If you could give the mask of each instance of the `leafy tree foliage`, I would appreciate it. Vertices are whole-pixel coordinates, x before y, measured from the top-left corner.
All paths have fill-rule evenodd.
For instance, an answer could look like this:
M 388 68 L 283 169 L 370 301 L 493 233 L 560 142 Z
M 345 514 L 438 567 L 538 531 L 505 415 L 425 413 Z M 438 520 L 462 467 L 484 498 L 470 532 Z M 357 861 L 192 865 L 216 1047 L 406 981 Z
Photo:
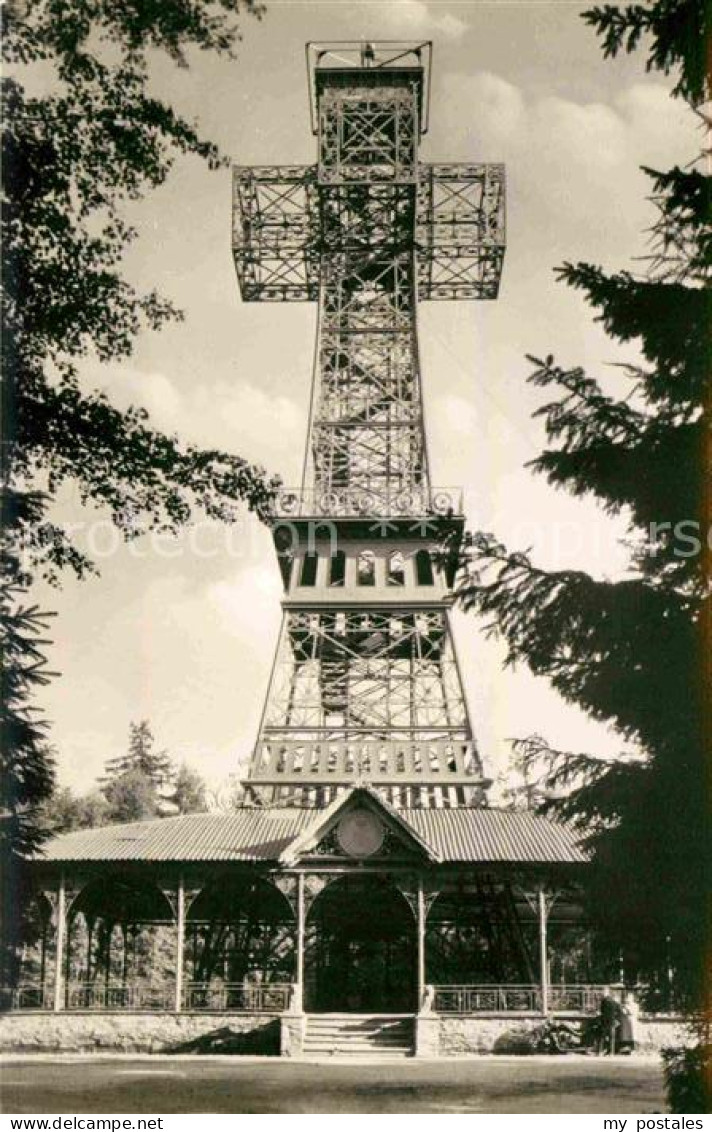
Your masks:
M 177 772 L 173 786 L 173 792 L 171 798 L 172 803 L 176 806 L 180 814 L 203 812 L 207 809 L 208 802 L 205 782 L 197 772 L 186 764 L 182 763 Z
M 137 333 L 182 316 L 171 303 L 154 292 L 141 295 L 121 276 L 121 257 L 136 233 L 123 217 L 122 206 L 163 183 L 177 154 L 195 154 L 215 169 L 225 162 L 214 145 L 199 136 L 194 126 L 148 91 L 148 66 L 152 52 L 163 51 L 182 67 L 195 49 L 232 56 L 239 36 L 238 12 L 260 14 L 254 0 L 166 0 L 159 5 L 109 0 L 22 0 L 3 6 L 3 54 L 10 71 L 3 80 L 4 115 L 3 156 L 5 290 L 3 352 L 6 480 L 42 479 L 43 516 L 33 515 L 30 528 L 21 530 L 51 574 L 66 565 L 81 573 L 93 566 L 46 513 L 65 481 L 74 481 L 83 500 L 104 506 L 129 537 L 137 533 L 136 518 L 154 528 L 173 532 L 198 506 L 215 518 L 231 519 L 236 499 L 263 513 L 274 485 L 238 456 L 197 448 L 154 430 L 142 410 L 116 411 L 104 395 L 87 391 L 78 379 L 79 360 L 109 361 L 129 356 Z M 33 93 L 32 78 L 38 72 L 53 79 L 48 93 Z
M 42 827 L 53 835 L 69 832 L 79 829 L 96 827 L 104 825 L 111 819 L 108 802 L 104 794 L 97 790 L 85 795 L 76 796 L 70 787 L 64 787 L 55 791 L 44 805 Z
M 2 301 L 2 437 L 0 465 L 3 541 L 0 582 L 27 587 L 38 570 L 56 583 L 65 567 L 81 576 L 95 567 L 52 514 L 62 486 L 73 482 L 82 501 L 105 509 L 128 539 L 147 529 L 173 532 L 197 510 L 213 518 L 230 521 L 240 500 L 263 516 L 276 484 L 237 455 L 197 448 L 156 430 L 140 408 L 121 413 L 86 380 L 86 366 L 129 357 L 137 334 L 183 316 L 169 301 L 155 293 L 139 294 L 122 275 L 122 256 L 136 234 L 124 216 L 124 206 L 163 184 L 177 155 L 195 155 L 215 170 L 226 162 L 215 146 L 149 89 L 149 64 L 155 53 L 165 53 L 178 67 L 186 67 L 196 50 L 233 58 L 240 37 L 240 16 L 262 14 L 257 0 L 125 0 L 15 0 L 1 6 L 3 60 L 2 221 L 4 287 Z M 7 787 L 13 807 L 9 828 L 15 850 L 23 851 L 42 836 L 31 815 L 49 792 L 53 770 L 40 725 L 27 706 L 7 729 L 5 750 L 12 769 Z M 0 610 L 12 652 L 11 682 L 46 678 L 36 632 L 41 615 L 15 587 Z
M 550 395 L 540 409 L 549 442 L 532 467 L 558 489 L 596 500 L 607 512 L 628 517 L 629 570 L 618 580 L 597 579 L 583 570 L 543 570 L 524 553 L 512 553 L 492 535 L 476 534 L 465 550 L 459 602 L 488 618 L 490 630 L 505 640 L 509 664 L 523 662 L 596 720 L 614 725 L 631 749 L 615 760 L 551 750 L 541 741 L 519 751 L 530 770 L 549 760 L 539 780 L 545 807 L 575 822 L 587 834 L 594 859 L 589 881 L 591 909 L 605 938 L 625 950 L 630 967 L 655 987 L 671 964 L 677 1000 L 695 1014 L 709 1007 L 706 967 L 710 936 L 705 862 L 711 857 L 709 736 L 710 730 L 709 472 L 710 178 L 693 167 L 662 172 L 648 170 L 658 214 L 652 254 L 644 276 L 625 271 L 610 273 L 588 263 L 564 264 L 559 277 L 583 294 L 614 341 L 639 345 L 641 365 L 619 367 L 619 386 L 612 395 L 580 368 L 558 366 L 552 356 L 533 360 L 532 382 Z M 634 48 L 647 36 L 650 68 L 679 71 L 675 91 L 695 106 L 710 94 L 709 78 L 701 64 L 705 13 L 699 0 L 661 0 L 645 6 L 595 8 L 584 16 L 600 33 L 607 55 Z
M 111 820 L 117 822 L 131 822 L 157 817 L 159 813 L 160 798 L 154 781 L 137 767 L 126 771 L 112 778 L 104 787 L 104 791 Z

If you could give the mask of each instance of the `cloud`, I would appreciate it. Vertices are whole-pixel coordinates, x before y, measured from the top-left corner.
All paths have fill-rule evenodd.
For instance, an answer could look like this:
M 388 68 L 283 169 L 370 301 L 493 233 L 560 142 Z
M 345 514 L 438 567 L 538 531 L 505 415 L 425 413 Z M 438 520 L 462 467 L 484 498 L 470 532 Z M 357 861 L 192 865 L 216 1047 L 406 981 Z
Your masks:
M 264 629 L 266 621 L 273 621 L 278 615 L 278 605 L 281 595 L 281 587 L 277 568 L 268 570 L 261 564 L 243 571 L 237 577 L 220 579 L 208 586 L 207 601 L 215 613 L 223 630 L 253 642 L 258 641 L 263 648 L 266 640 Z
M 436 4 L 428 4 L 420 0 L 391 0 L 386 4 L 378 4 L 378 20 L 379 28 L 386 25 L 404 39 L 409 33 L 422 34 L 437 32 L 451 40 L 459 39 L 467 31 L 467 24 L 450 13 L 438 13 Z
M 606 176 L 608 171 L 624 163 L 628 154 L 626 125 L 613 109 L 599 103 L 580 104 L 557 97 L 543 98 L 532 107 L 526 125 L 532 128 L 542 161 L 548 161 L 563 173 L 574 164 L 588 172 L 596 171 Z M 569 157 L 566 163 L 560 162 L 564 153 Z
M 496 75 L 484 72 L 469 81 L 465 80 L 463 93 L 465 97 L 464 106 L 473 108 L 473 118 L 476 122 L 478 132 L 482 127 L 497 137 L 507 138 L 515 134 L 520 127 L 525 117 L 525 102 L 522 92 L 515 86 Z M 453 79 L 451 83 L 446 77 L 445 82 L 451 87 L 448 100 L 457 94 L 457 89 L 463 85 L 463 80 Z
M 510 211 L 515 223 L 527 222 L 557 238 L 564 237 L 570 252 L 572 228 L 601 248 L 610 234 L 612 254 L 619 250 L 621 227 L 641 229 L 641 203 L 649 187 L 638 167 L 650 163 L 690 160 L 700 148 L 694 116 L 671 100 L 665 86 L 652 81 L 633 83 L 610 103 L 581 101 L 555 94 L 538 95 L 495 74 L 484 72 L 473 74 L 452 74 L 444 78 L 445 95 L 439 102 L 441 118 L 436 129 L 444 138 L 450 160 L 505 161 L 510 189 Z M 462 113 L 451 114 L 452 106 L 462 106 Z
M 659 163 L 665 168 L 676 162 L 686 165 L 704 143 L 702 123 L 693 116 L 683 101 L 672 99 L 666 86 L 656 82 L 640 82 L 631 85 L 617 97 L 615 104 L 631 135 L 635 140 L 637 149 L 645 155 L 640 159 L 654 166 Z
M 444 15 L 433 19 L 433 23 L 436 29 L 442 33 L 445 37 L 452 39 L 459 38 L 464 34 L 467 29 L 466 23 L 448 13 Z
M 455 162 L 484 161 L 505 163 L 507 180 L 507 243 L 500 302 L 482 324 L 490 341 L 503 342 L 502 331 L 521 355 L 553 349 L 560 361 L 569 358 L 603 379 L 602 362 L 638 360 L 638 342 L 613 348 L 602 326 L 592 321 L 583 297 L 555 281 L 555 267 L 566 261 L 595 263 L 607 270 L 640 270 L 641 258 L 649 254 L 649 230 L 656 216 L 649 198 L 651 185 L 641 166 L 668 169 L 673 162 L 684 164 L 697 154 L 700 144 L 695 116 L 675 103 L 659 82 L 637 80 L 609 100 L 566 97 L 554 86 L 543 92 L 510 82 L 499 74 L 484 72 L 445 76 L 443 95 L 436 104 L 432 133 L 440 137 L 437 155 Z M 488 370 L 500 376 L 488 386 L 497 400 L 507 400 L 506 377 L 510 364 L 499 350 Z M 521 407 L 512 405 L 511 414 L 521 420 Z M 455 105 L 461 108 L 457 115 L 447 111 Z
M 473 402 L 453 394 L 447 394 L 436 401 L 436 410 L 434 415 L 437 421 L 437 428 L 442 434 L 447 436 L 453 433 L 469 437 L 475 434 L 478 425 L 477 412 Z
M 186 392 L 162 372 L 148 372 L 115 365 L 92 371 L 92 384 L 105 391 L 114 405 L 121 409 L 134 405 L 146 409 L 155 427 L 164 431 L 178 434 L 182 441 L 235 453 L 265 465 L 271 470 L 289 471 L 297 468 L 303 451 L 305 424 L 304 409 L 288 397 L 272 395 L 247 381 L 230 382 L 224 379 L 197 383 Z

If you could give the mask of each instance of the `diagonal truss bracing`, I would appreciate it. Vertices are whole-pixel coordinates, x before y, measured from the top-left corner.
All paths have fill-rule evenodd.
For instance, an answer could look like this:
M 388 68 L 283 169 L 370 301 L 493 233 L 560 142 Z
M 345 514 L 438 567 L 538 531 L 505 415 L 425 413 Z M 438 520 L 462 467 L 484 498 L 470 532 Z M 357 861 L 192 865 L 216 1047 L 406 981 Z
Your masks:
M 397 739 L 469 738 L 468 720 L 447 618 L 443 610 L 371 612 L 347 610 L 332 612 L 286 612 L 263 724 L 264 736 L 298 739 L 365 737 L 378 740 Z

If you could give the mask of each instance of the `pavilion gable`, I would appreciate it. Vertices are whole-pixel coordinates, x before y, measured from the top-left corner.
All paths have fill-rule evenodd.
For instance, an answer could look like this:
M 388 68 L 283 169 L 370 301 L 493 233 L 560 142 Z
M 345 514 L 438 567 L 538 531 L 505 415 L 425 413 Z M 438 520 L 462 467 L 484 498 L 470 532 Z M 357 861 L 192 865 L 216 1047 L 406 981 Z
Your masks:
M 375 791 L 367 786 L 357 786 L 337 797 L 325 810 L 315 811 L 314 819 L 292 842 L 282 853 L 279 859 L 282 865 L 290 867 L 305 858 L 328 855 L 361 860 L 389 855 L 406 856 L 416 861 L 432 864 L 440 863 L 441 856 L 410 824 L 395 808 L 391 806 Z

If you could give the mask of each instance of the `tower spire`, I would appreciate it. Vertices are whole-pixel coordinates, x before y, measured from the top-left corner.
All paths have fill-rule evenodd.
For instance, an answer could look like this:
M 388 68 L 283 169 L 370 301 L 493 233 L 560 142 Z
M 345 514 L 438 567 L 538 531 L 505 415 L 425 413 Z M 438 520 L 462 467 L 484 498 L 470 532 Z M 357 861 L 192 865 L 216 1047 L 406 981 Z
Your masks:
M 313 166 L 236 168 L 234 254 L 243 300 L 319 301 L 319 321 L 304 483 L 282 495 L 272 524 L 285 587 L 281 635 L 247 785 L 260 801 L 322 805 L 353 783 L 369 783 L 397 806 L 478 804 L 484 785 L 450 630 L 450 579 L 435 554 L 444 537 L 459 538 L 464 522 L 458 491 L 431 485 L 424 428 L 417 323 L 418 299 L 496 298 L 504 249 L 504 172 L 498 165 L 426 165 L 419 161 L 419 142 L 427 125 L 431 47 L 429 43 L 308 44 L 309 82 L 319 161 Z

